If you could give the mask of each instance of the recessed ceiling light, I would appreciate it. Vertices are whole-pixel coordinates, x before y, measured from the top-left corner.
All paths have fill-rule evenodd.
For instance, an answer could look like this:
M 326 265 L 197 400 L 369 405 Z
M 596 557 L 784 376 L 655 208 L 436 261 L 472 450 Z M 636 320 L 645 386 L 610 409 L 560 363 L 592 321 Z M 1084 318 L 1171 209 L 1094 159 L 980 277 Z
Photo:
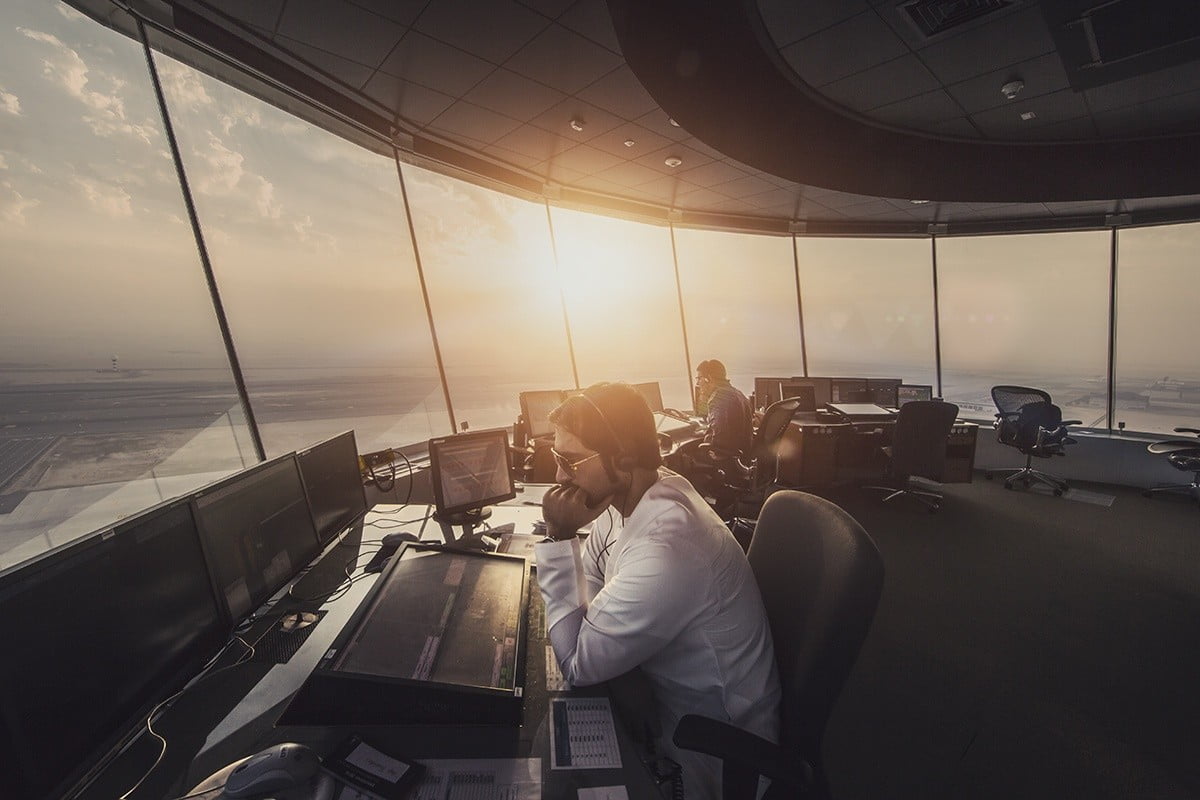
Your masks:
M 668 118 L 668 123 L 674 127 L 680 127 L 680 124 L 672 118 Z
M 1020 113 L 1020 119 L 1024 121 L 1028 121 L 1032 120 L 1036 118 L 1036 113 L 1032 111 L 1029 111 Z
M 931 201 L 924 199 L 914 199 L 909 202 L 916 205 L 926 204 Z
M 1024 81 L 1019 79 L 1014 79 L 1002 85 L 1000 88 L 1001 93 L 1006 99 L 1011 100 L 1015 98 L 1024 87 Z
M 674 168 L 679 166 L 683 163 L 681 159 L 677 157 L 672 156 L 665 158 L 664 163 L 666 166 Z
M 575 131 L 579 132 L 583 130 L 585 124 L 583 120 L 579 118 L 572 118 L 569 122 L 570 127 Z
M 623 142 L 625 147 L 630 148 L 635 146 L 636 141 L 632 139 L 628 139 Z

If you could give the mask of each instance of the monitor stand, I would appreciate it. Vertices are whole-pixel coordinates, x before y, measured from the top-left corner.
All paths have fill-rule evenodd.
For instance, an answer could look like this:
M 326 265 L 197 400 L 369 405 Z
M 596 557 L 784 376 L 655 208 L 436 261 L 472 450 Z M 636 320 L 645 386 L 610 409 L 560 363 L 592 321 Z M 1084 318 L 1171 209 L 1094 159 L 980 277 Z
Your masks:
M 474 526 L 492 515 L 492 511 L 490 507 L 482 507 L 484 508 L 474 509 L 447 514 L 435 511 L 433 515 L 434 520 L 449 525 Z

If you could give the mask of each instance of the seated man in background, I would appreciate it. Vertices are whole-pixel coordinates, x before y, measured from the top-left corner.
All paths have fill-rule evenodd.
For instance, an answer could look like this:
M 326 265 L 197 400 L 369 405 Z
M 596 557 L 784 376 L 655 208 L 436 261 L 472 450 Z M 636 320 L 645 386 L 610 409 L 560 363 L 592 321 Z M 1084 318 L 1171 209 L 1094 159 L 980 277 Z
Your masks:
M 698 364 L 695 390 L 697 407 L 704 407 L 708 426 L 704 441 L 719 449 L 740 452 L 748 451 L 752 442 L 751 414 L 750 403 L 743 393 L 731 385 L 722 362 L 715 359 L 709 359 Z
M 659 752 L 680 763 L 688 798 L 720 798 L 720 763 L 713 758 L 675 748 L 670 739 L 681 716 L 691 712 L 727 722 L 776 742 L 778 736 L 780 691 L 770 632 L 758 588 L 744 554 L 728 529 L 686 480 L 662 467 L 652 414 L 640 394 L 627 384 L 600 383 L 568 399 L 551 414 L 558 485 L 546 493 L 542 508 L 549 538 L 536 547 L 537 576 L 545 603 L 548 634 L 566 681 L 581 687 L 611 680 L 639 666 L 654 689 L 661 736 Z M 576 536 L 578 529 L 592 522 L 592 531 L 584 546 Z

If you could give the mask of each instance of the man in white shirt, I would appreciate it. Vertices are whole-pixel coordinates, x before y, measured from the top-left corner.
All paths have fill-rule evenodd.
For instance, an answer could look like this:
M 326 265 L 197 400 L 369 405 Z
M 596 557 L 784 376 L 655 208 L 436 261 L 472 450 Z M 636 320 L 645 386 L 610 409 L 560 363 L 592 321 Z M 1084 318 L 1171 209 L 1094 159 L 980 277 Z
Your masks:
M 627 384 L 601 383 L 571 397 L 552 413 L 558 485 L 546 493 L 542 506 L 549 539 L 536 547 L 538 581 L 545 601 L 549 637 L 566 680 L 576 686 L 596 685 L 639 666 L 654 688 L 663 737 L 659 751 L 681 764 L 688 798 L 720 798 L 720 765 L 714 758 L 677 750 L 670 740 L 679 718 L 691 712 L 728 722 L 776 742 L 778 736 L 780 691 L 770 632 L 758 588 L 743 552 L 725 525 L 684 478 L 662 468 L 653 418 L 641 395 Z M 587 523 L 594 523 L 586 544 L 582 546 L 576 532 Z

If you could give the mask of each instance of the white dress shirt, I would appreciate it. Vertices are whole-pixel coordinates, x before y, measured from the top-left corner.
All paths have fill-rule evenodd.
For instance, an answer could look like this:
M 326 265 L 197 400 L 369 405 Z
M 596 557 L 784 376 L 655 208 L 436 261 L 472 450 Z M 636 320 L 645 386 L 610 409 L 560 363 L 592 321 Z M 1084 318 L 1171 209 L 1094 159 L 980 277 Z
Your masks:
M 626 520 L 611 507 L 595 521 L 585 548 L 578 538 L 536 545 L 537 576 L 545 603 L 548 635 L 566 681 L 581 687 L 607 681 L 639 666 L 654 687 L 662 729 L 661 752 L 682 763 L 687 798 L 720 797 L 720 765 L 715 759 L 676 749 L 670 740 L 679 718 L 693 712 L 732 724 L 775 742 L 778 738 L 780 689 L 769 628 L 758 589 L 747 560 L 732 534 L 686 479 L 664 469 Z

